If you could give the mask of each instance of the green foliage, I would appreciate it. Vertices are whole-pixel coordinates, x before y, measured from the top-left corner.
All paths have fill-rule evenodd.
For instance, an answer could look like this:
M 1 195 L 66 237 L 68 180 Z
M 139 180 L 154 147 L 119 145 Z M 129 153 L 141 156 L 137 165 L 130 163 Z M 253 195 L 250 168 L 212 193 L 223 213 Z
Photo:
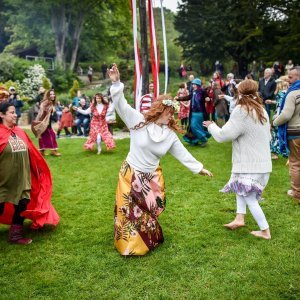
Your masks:
M 73 99 L 77 94 L 77 90 L 78 92 L 80 85 L 79 87 L 79 83 L 78 80 L 74 80 L 73 83 L 73 85 L 69 92 L 70 94 L 71 99 Z
M 52 85 L 50 80 L 46 77 L 43 77 L 42 81 L 43 79 L 42 86 L 47 90 L 51 89 Z
M 48 75 L 53 85 L 53 88 L 58 92 L 66 91 L 70 89 L 70 88 L 73 84 L 74 80 L 78 79 L 76 75 L 72 72 L 67 70 L 64 70 L 60 68 L 56 68 L 55 70 L 48 73 Z
M 280 59 L 284 61 L 291 58 L 297 61 L 300 59 L 299 52 L 299 29 L 299 5 L 298 1 L 279 1 L 275 0 L 261 1 L 257 0 L 250 2 L 246 0 L 216 2 L 205 0 L 197 1 L 187 0 L 183 0 L 178 14 L 175 18 L 175 28 L 181 33 L 177 41 L 184 49 L 184 56 L 185 58 L 202 62 L 206 60 L 209 67 L 217 60 L 228 60 L 232 59 L 239 63 L 239 72 L 247 68 L 247 64 L 254 60 L 268 59 L 274 61 Z
M 271 228 L 272 241 L 259 240 L 248 233 L 252 230 L 257 230 L 257 225 L 249 212 L 246 217 L 246 227 L 235 231 L 226 230 L 223 225 L 233 219 L 235 214 L 235 195 L 218 193 L 230 177 L 231 161 L 231 143 L 218 144 L 211 139 L 206 148 L 188 147 L 190 152 L 215 174 L 212 179 L 194 175 L 169 154 L 162 159 L 160 164 L 164 173 L 167 201 L 166 210 L 159 216 L 159 222 L 162 227 L 165 239 L 164 243 L 144 257 L 123 257 L 118 254 L 113 245 L 113 223 L 115 196 L 120 166 L 129 151 L 129 139 L 117 140 L 117 149 L 110 153 L 103 150 L 99 157 L 95 152 L 84 151 L 82 147 L 85 139 L 58 139 L 59 150 L 63 155 L 59 158 L 46 156 L 53 177 L 53 204 L 62 219 L 56 228 L 47 227 L 40 230 L 30 230 L 28 221 L 25 226 L 25 234 L 33 239 L 33 243 L 28 246 L 9 245 L 7 241 L 8 225 L 0 225 L 1 273 L 1 299 L 187 299 L 300 299 L 299 250 L 300 212 L 298 204 L 286 196 L 286 191 L 289 187 L 288 170 L 285 166 L 286 161 L 281 158 L 273 163 L 273 172 L 263 196 L 266 200 L 261 204 Z
M 25 72 L 29 67 L 34 65 L 35 63 L 36 62 L 31 62 L 17 57 L 10 54 L 3 53 L 1 54 L 0 55 L 0 81 L 4 82 L 9 80 L 16 81 L 18 80 L 21 81 L 25 78 Z

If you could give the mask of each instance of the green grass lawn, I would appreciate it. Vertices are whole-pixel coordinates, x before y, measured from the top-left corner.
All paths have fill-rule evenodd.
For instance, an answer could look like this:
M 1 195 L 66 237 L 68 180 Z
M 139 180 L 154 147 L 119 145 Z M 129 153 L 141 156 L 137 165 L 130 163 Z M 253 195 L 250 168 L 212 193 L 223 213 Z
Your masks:
M 1 254 L 0 299 L 300 299 L 300 293 L 300 224 L 300 206 L 285 194 L 289 187 L 288 170 L 283 159 L 274 162 L 271 178 L 263 196 L 267 200 L 261 204 L 270 224 L 272 236 L 271 241 L 257 239 L 248 233 L 252 230 L 256 230 L 257 226 L 249 214 L 246 227 L 233 232 L 223 228 L 223 224 L 232 220 L 235 214 L 235 195 L 218 193 L 230 176 L 231 162 L 231 144 L 218 144 L 211 139 L 206 148 L 188 147 L 192 154 L 214 173 L 213 179 L 192 174 L 170 155 L 163 158 L 161 162 L 165 177 L 167 196 L 167 207 L 160 217 L 160 223 L 164 231 L 165 243 L 144 257 L 121 257 L 113 247 L 113 214 L 117 181 L 119 168 L 129 149 L 129 139 L 117 140 L 117 149 L 112 153 L 103 152 L 100 156 L 82 150 L 83 139 L 59 139 L 59 145 L 62 157 L 57 158 L 46 156 L 53 175 L 54 188 L 53 203 L 61 217 L 61 222 L 56 229 L 46 228 L 36 232 L 30 231 L 26 222 L 26 232 L 33 240 L 33 244 L 26 246 L 11 245 L 6 242 L 8 226 L 0 225 L 0 248 Z

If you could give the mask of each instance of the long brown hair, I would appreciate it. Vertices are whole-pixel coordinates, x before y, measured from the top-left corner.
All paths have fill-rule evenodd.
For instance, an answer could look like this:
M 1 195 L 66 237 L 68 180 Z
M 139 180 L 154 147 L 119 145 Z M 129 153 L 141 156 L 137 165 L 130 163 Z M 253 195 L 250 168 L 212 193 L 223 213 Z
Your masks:
M 154 101 L 151 107 L 148 112 L 145 113 L 144 118 L 145 116 L 145 121 L 138 124 L 131 129 L 136 130 L 142 128 L 150 123 L 155 123 L 160 117 L 164 112 L 168 112 L 174 115 L 176 109 L 172 106 L 168 106 L 162 103 L 163 100 L 172 99 L 172 97 L 168 94 L 164 95 L 160 95 L 157 99 L 158 100 Z M 174 131 L 179 133 L 183 133 L 183 131 L 177 123 L 173 116 L 170 121 L 167 126 Z
M 104 98 L 103 94 L 101 93 L 97 93 L 93 96 L 92 100 L 92 104 L 95 108 L 97 104 L 96 97 L 96 96 L 100 97 L 101 101 L 101 102 L 103 105 L 107 105 L 109 103 L 105 101 Z
M 258 85 L 256 81 L 249 79 L 242 81 L 238 86 L 238 96 L 237 105 L 240 105 L 245 108 L 250 116 L 254 118 L 253 113 L 254 110 L 256 113 L 256 117 L 259 121 L 262 124 L 267 121 L 266 117 L 264 115 L 264 111 L 262 99 L 259 97 L 258 90 Z
M 47 100 L 52 102 L 50 98 L 50 92 L 53 91 L 55 93 L 54 89 L 50 89 L 45 92 L 45 93 L 42 101 L 46 101 Z M 55 94 L 55 99 L 53 103 L 56 103 L 56 96 Z

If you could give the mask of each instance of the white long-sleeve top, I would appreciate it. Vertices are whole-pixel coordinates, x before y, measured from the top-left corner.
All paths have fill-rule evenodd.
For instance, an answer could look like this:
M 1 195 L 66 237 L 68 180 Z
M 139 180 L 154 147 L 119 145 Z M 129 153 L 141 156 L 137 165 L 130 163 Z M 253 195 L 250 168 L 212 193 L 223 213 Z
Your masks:
M 229 121 L 220 129 L 215 123 L 209 125 L 208 130 L 217 142 L 223 142 L 232 140 L 232 173 L 267 173 L 272 171 L 272 167 L 270 147 L 270 138 L 271 140 L 269 119 L 265 110 L 264 115 L 267 120 L 268 121 L 263 124 L 249 115 L 246 110 L 239 105 L 237 105 L 231 114 Z M 255 111 L 251 112 L 256 116 L 255 115 Z
M 90 107 L 85 110 L 84 110 L 79 107 L 78 106 L 77 111 L 84 115 L 88 115 L 91 114 L 91 107 Z M 102 110 L 103 110 L 104 106 L 102 103 L 98 103 L 96 106 L 96 108 L 99 114 L 101 114 Z
M 120 82 L 114 82 L 110 89 L 111 96 L 117 112 L 121 118 L 130 130 L 130 150 L 127 156 L 126 161 L 135 169 L 147 173 L 151 173 L 155 171 L 159 164 L 160 158 L 169 152 L 186 167 L 194 173 L 199 173 L 204 166 L 192 156 L 183 145 L 177 136 L 175 132 L 166 126 L 159 126 L 154 123 L 151 123 L 141 128 L 133 130 L 133 127 L 141 122 L 145 121 L 143 114 L 131 107 L 127 102 L 123 94 L 124 85 Z
M 229 102 L 229 113 L 231 113 L 235 107 L 236 105 L 236 99 L 233 97 L 228 95 L 224 95 L 224 99 L 228 102 Z

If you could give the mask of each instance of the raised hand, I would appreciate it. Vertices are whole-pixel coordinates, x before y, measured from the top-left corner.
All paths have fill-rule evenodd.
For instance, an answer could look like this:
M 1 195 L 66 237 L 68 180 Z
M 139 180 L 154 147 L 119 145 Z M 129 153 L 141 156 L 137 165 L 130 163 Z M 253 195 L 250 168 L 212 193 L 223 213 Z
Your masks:
M 120 78 L 120 74 L 116 64 L 114 63 L 113 62 L 112 68 L 107 71 L 109 72 L 107 72 L 112 82 L 115 82 L 119 80 Z

